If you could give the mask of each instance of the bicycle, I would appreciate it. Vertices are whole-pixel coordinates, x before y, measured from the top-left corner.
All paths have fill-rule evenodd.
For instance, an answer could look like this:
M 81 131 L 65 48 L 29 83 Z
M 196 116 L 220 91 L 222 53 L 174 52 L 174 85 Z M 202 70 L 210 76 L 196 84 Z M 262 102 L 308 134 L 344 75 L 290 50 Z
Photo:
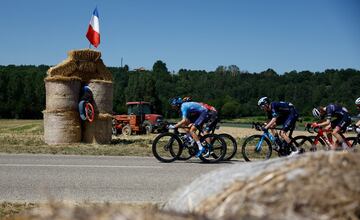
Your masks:
M 292 128 L 289 133 L 289 137 L 291 141 L 288 147 L 283 147 L 283 140 L 281 140 L 277 132 L 273 136 L 268 130 L 264 131 L 262 135 L 253 135 L 246 138 L 242 146 L 242 154 L 245 161 L 249 161 L 259 159 L 269 159 L 272 155 L 273 150 L 277 152 L 279 157 L 287 156 L 295 149 L 302 153 L 306 151 L 306 149 L 311 147 L 312 143 L 311 139 L 307 137 L 302 135 L 300 136 L 292 137 L 292 135 L 294 128 Z M 256 123 L 253 122 L 251 126 L 260 132 L 262 127 L 260 123 Z M 274 128 L 275 131 L 280 130 L 280 128 Z
M 360 128 L 355 125 L 350 125 L 347 130 L 349 131 L 353 131 L 357 134 L 356 137 L 347 137 L 346 139 L 348 143 L 354 151 L 357 151 L 357 148 L 356 148 L 359 143 L 360 145 L 360 133 L 356 130 Z
M 159 134 L 154 140 L 152 146 L 152 151 L 155 158 L 162 162 L 168 163 L 177 160 L 185 160 L 189 159 L 194 156 L 198 153 L 198 147 L 195 141 L 191 141 L 188 137 L 187 132 L 179 132 L 178 129 L 174 129 L 174 132 L 167 132 Z M 224 140 L 218 135 L 210 133 L 202 136 L 200 136 L 200 141 L 203 146 L 206 150 L 204 154 L 199 156 L 202 161 L 208 163 L 215 163 L 221 161 L 224 157 L 226 153 L 226 144 Z M 182 155 L 184 151 L 188 152 L 186 156 Z
M 305 123 L 305 130 L 312 134 L 317 133 L 315 136 L 310 136 L 310 137 L 313 141 L 313 145 L 310 150 L 311 151 L 313 152 L 318 150 L 318 144 L 320 143 L 322 147 L 322 150 L 331 150 L 332 145 L 336 144 L 337 145 L 338 145 L 338 141 L 334 142 L 331 134 L 327 135 L 328 134 L 332 132 L 332 129 L 325 129 L 319 126 L 319 127 L 312 128 L 311 123 L 307 123 L 306 125 Z M 342 134 L 340 134 L 346 142 L 350 149 L 351 147 L 352 149 L 352 145 L 356 145 L 358 143 L 356 137 L 346 137 Z M 342 150 L 342 146 L 338 148 Z

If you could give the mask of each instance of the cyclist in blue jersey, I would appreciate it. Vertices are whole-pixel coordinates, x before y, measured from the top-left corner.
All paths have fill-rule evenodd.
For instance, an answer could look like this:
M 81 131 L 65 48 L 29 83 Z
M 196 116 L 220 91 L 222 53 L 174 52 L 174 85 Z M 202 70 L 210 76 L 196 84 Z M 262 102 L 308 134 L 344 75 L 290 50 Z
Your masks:
M 192 138 L 195 140 L 199 150 L 196 156 L 197 158 L 205 152 L 205 148 L 202 145 L 198 136 L 196 133 L 197 129 L 201 130 L 201 129 L 204 124 L 208 119 L 208 111 L 205 107 L 200 104 L 196 102 L 184 102 L 182 98 L 178 97 L 171 99 L 170 103 L 173 108 L 179 110 L 179 108 L 183 119 L 174 125 L 170 125 L 168 129 L 172 129 L 177 128 L 182 126 L 186 126 L 192 123 L 189 132 Z
M 295 146 L 290 145 L 291 140 L 287 134 L 287 132 L 294 129 L 297 120 L 299 116 L 293 104 L 288 102 L 270 102 L 269 97 L 261 97 L 258 102 L 258 106 L 267 113 L 269 121 L 263 128 L 264 131 L 273 128 L 277 125 L 283 125 L 283 126 L 280 132 L 280 135 L 284 141 L 282 147 L 287 148 L 285 147 L 290 147 L 292 152 L 289 156 L 297 155 L 299 152 Z
M 344 149 L 348 148 L 348 146 L 344 139 L 344 137 L 342 133 L 346 131 L 347 126 L 351 124 L 351 119 L 347 109 L 339 105 L 334 104 L 330 104 L 325 107 L 321 106 L 317 108 L 314 108 L 312 111 L 313 116 L 319 119 L 326 119 L 322 122 L 318 123 L 314 123 L 313 122 L 312 127 L 319 127 L 317 126 L 325 127 L 325 129 L 329 129 L 332 128 L 332 135 L 335 136 L 342 148 Z M 334 150 L 337 148 L 336 144 L 335 144 L 330 147 Z M 336 118 L 333 120 L 331 119 Z

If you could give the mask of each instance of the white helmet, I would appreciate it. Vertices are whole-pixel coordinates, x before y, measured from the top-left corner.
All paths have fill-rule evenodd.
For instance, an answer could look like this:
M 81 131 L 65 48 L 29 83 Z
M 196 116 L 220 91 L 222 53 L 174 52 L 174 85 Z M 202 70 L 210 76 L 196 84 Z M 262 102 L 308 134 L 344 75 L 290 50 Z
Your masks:
M 356 99 L 355 103 L 356 105 L 360 105 L 360 97 Z
M 312 113 L 312 115 L 316 118 L 320 119 L 321 118 L 321 114 L 318 108 L 313 108 Z
M 258 106 L 263 106 L 270 103 L 270 101 L 268 97 L 263 97 L 259 99 L 258 102 Z

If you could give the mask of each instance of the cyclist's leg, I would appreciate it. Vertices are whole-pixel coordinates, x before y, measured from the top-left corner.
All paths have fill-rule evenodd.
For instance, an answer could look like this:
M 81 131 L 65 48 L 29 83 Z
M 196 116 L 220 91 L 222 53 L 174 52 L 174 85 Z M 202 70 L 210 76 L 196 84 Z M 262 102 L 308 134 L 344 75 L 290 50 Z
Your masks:
M 193 138 L 196 142 L 199 150 L 199 154 L 198 152 L 197 157 L 201 154 L 205 152 L 198 136 L 196 133 L 197 130 L 201 130 L 207 117 L 207 112 L 204 112 L 199 115 L 199 116 L 195 121 L 193 125 L 192 125 L 190 129 L 190 133 Z

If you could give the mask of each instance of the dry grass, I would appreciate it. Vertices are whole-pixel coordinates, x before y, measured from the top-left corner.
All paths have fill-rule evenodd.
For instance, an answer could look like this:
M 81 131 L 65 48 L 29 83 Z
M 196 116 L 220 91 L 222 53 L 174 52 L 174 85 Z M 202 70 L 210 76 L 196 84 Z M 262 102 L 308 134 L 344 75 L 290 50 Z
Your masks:
M 80 143 L 76 144 L 50 145 L 45 144 L 43 138 L 43 120 L 0 120 L 0 153 L 32 153 L 37 154 L 41 153 L 46 154 L 86 155 L 97 155 L 120 156 L 152 156 L 151 147 L 152 140 L 154 137 L 153 135 L 149 136 L 146 135 L 127 138 L 123 136 L 113 137 L 112 143 L 107 145 L 91 144 L 84 144 Z
M 39 206 L 33 203 L 16 203 L 2 202 L 4 203 L 0 203 L 0 219 L 6 219 L 11 217 L 17 214 L 21 213 L 25 211 L 30 210 L 36 207 L 38 207 Z

